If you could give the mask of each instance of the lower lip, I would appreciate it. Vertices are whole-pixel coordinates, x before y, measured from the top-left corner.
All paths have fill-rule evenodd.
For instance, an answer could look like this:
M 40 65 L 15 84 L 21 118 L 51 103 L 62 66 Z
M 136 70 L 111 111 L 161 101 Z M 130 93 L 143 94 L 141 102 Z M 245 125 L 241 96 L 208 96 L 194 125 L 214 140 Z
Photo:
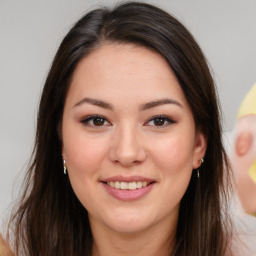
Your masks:
M 137 200 L 141 198 L 150 192 L 153 187 L 155 183 L 152 183 L 144 187 L 133 190 L 128 190 L 116 189 L 112 187 L 111 187 L 105 183 L 102 182 L 103 186 L 105 187 L 109 194 L 119 200 L 124 201 L 133 201 Z

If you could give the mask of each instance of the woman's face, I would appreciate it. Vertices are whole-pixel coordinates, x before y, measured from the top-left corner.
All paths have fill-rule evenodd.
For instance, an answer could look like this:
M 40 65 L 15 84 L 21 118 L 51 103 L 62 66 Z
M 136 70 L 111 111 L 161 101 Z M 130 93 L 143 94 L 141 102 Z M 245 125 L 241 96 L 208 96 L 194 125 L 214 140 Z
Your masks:
M 176 225 L 180 201 L 188 186 L 193 168 L 198 168 L 198 160 L 203 157 L 206 147 L 205 138 L 200 132 L 196 131 L 192 113 L 176 78 L 166 61 L 158 54 L 148 49 L 128 44 L 109 44 L 102 45 L 88 56 L 81 60 L 74 73 L 65 103 L 62 126 L 63 150 L 63 157 L 66 161 L 69 178 L 76 195 L 88 212 L 91 226 L 109 229 L 113 231 L 129 233 L 143 231 L 150 227 L 162 227 L 169 228 L 170 224 Z

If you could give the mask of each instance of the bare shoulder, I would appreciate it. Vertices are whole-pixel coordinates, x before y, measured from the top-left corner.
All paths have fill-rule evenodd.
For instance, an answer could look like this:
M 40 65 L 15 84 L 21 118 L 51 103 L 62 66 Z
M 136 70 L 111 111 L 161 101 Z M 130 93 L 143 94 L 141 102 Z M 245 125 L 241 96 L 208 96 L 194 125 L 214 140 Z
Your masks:
M 10 247 L 6 241 L 2 236 L 0 233 L 0 256 L 14 256 L 13 252 L 11 251 Z

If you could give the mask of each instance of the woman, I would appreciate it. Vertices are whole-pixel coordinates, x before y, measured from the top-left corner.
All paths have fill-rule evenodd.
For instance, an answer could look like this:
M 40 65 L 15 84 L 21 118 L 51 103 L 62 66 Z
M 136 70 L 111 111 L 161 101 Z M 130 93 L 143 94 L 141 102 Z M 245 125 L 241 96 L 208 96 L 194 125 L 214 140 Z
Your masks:
M 105 8 L 93 10 L 80 19 L 68 33 L 61 44 L 55 57 L 44 86 L 39 109 L 33 161 L 27 175 L 25 191 L 18 209 L 12 220 L 14 230 L 16 255 L 148 255 L 196 256 L 200 255 L 215 256 L 231 255 L 231 233 L 227 208 L 227 190 L 229 183 L 229 168 L 221 140 L 221 131 L 214 83 L 204 56 L 192 36 L 181 23 L 167 13 L 151 5 L 131 2 L 122 4 L 111 10 Z M 226 164 L 225 185 L 223 181 L 224 164 Z

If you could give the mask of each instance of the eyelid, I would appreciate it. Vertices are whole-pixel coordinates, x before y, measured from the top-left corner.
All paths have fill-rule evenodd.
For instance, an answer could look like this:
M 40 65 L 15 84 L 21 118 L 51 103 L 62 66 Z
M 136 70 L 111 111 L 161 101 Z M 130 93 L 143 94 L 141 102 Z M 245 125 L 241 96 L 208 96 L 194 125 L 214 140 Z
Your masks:
M 89 115 L 81 119 L 83 120 L 80 121 L 83 125 L 92 127 L 97 128 L 108 126 L 109 126 L 113 125 L 107 120 L 107 118 L 101 115 L 93 114 L 95 115 Z M 94 119 L 98 119 L 96 118 L 104 119 L 104 123 L 105 122 L 109 123 L 106 125 L 107 124 L 96 126 L 98 125 L 93 125 L 89 124 L 89 120 L 90 121 Z
M 164 115 L 156 115 L 151 117 L 145 122 L 145 126 L 154 126 L 159 128 L 164 127 L 166 127 L 168 125 L 173 124 L 178 122 L 174 121 L 171 117 Z M 154 125 L 148 125 L 149 122 L 154 120 L 158 118 L 161 119 L 165 119 L 168 123 L 164 125 L 160 126 Z

